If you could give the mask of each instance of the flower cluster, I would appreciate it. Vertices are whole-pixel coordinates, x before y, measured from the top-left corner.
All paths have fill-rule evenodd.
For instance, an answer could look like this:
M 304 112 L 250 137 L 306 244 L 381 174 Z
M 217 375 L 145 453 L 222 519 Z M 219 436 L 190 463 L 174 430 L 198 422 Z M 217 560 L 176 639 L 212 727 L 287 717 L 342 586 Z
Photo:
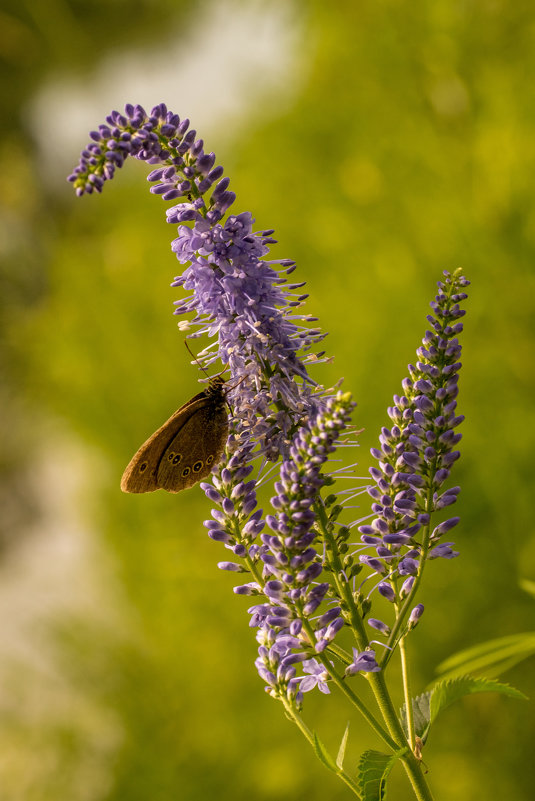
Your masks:
M 296 325 L 298 319 L 309 322 L 311 318 L 295 315 L 296 309 L 307 296 L 294 294 L 303 284 L 282 286 L 287 280 L 280 273 L 294 270 L 292 261 L 266 261 L 273 231 L 252 232 L 252 215 L 245 213 L 227 218 L 224 224 L 211 224 L 199 215 L 192 228 L 180 224 L 177 237 L 172 246 L 179 261 L 189 264 L 173 285 L 183 287 L 190 295 L 177 303 L 176 314 L 194 315 L 183 327 L 198 326 L 197 336 L 204 333 L 218 337 L 217 352 L 210 347 L 198 357 L 207 364 L 218 358 L 229 367 L 236 391 L 229 390 L 243 443 L 254 441 L 266 459 L 275 460 L 288 450 L 289 436 L 304 417 L 316 411 L 319 399 L 299 354 L 309 350 L 324 337 L 320 331 Z
M 388 410 L 393 426 L 382 429 L 379 449 L 371 450 L 380 465 L 370 470 L 376 485 L 369 488 L 374 518 L 372 522 L 359 527 L 362 542 L 374 549 L 374 555 L 361 555 L 359 560 L 384 578 L 378 586 L 379 593 L 394 603 L 409 595 L 425 561 L 439 557 L 452 558 L 459 554 L 451 549 L 453 544 L 440 539 L 458 523 L 459 518 L 452 517 L 431 529 L 431 515 L 454 503 L 460 491 L 458 487 L 442 489 L 459 454 L 455 447 L 463 435 L 455 431 L 464 418 L 456 414 L 461 347 L 457 337 L 463 326 L 459 320 L 465 313 L 458 305 L 468 296 L 462 290 L 470 283 L 458 271 L 452 275 L 444 272 L 444 281 L 439 283 L 439 292 L 431 306 L 435 314 L 427 317 L 431 326 L 423 338 L 423 345 L 418 349 L 416 365 L 409 365 L 410 377 L 403 380 L 404 395 L 394 397 L 394 406 Z M 369 619 L 369 625 L 388 635 L 388 628 L 380 621 Z M 415 612 L 414 625 L 423 611 L 422 607 Z
M 321 559 L 313 545 L 317 537 L 315 504 L 321 503 L 319 493 L 326 480 L 321 472 L 322 466 L 336 449 L 336 443 L 349 423 L 351 411 L 354 406 L 349 393 L 339 393 L 328 401 L 324 410 L 298 431 L 293 440 L 288 460 L 283 461 L 280 472 L 280 480 L 275 483 L 276 496 L 270 500 L 276 514 L 267 516 L 266 521 L 273 534 L 262 534 L 262 541 L 269 551 L 262 558 L 269 579 L 263 587 L 269 602 L 264 609 L 271 627 L 291 627 L 293 634 L 300 635 L 304 621 L 310 626 L 309 620 L 323 601 L 329 588 L 329 582 L 316 583 L 323 570 Z M 324 649 L 343 625 L 340 607 L 331 607 L 317 622 L 313 640 L 309 643 L 317 653 Z M 273 604 L 278 611 L 273 617 Z
M 196 138 L 196 131 L 189 128 L 189 121 L 168 110 L 165 104 L 161 103 L 152 109 L 150 115 L 139 105 L 126 104 L 124 114 L 114 110 L 106 117 L 106 122 L 90 133 L 91 141 L 82 152 L 79 164 L 68 178 L 73 184 L 78 195 L 102 191 L 105 181 L 112 179 L 117 168 L 121 168 L 128 156 L 160 166 L 148 175 L 148 180 L 155 183 L 150 191 L 161 196 L 166 202 L 181 197 L 187 197 L 189 203 L 183 204 L 181 220 L 193 219 L 197 211 L 204 210 L 207 218 L 213 222 L 219 220 L 235 200 L 235 194 L 227 190 L 229 178 L 222 178 L 223 168 L 215 165 L 215 153 L 204 153 L 202 140 Z M 217 181 L 210 203 L 206 206 L 203 198 Z
M 325 601 L 331 588 L 329 581 L 319 581 L 323 568 L 322 559 L 314 543 L 323 541 L 317 523 L 316 506 L 322 503 L 319 492 L 327 480 L 321 470 L 349 423 L 353 404 L 350 394 L 339 392 L 336 397 L 329 399 L 324 410 L 295 434 L 288 459 L 283 462 L 279 480 L 275 485 L 277 494 L 271 501 L 275 513 L 265 519 L 273 534 L 264 533 L 261 538 L 266 550 L 261 556 L 265 580 L 262 588 L 268 602 L 251 607 L 251 625 L 259 627 L 259 654 L 256 664 L 260 674 L 267 682 L 269 692 L 299 701 L 297 690 L 301 693 L 316 686 L 325 693 L 328 673 L 312 656 L 323 652 L 345 624 L 341 606 L 336 604 L 314 617 L 318 609 Z M 353 672 L 378 670 L 372 651 L 365 655 L 356 653 Z M 308 677 L 296 676 L 295 664 L 301 662 Z
M 206 520 L 204 524 L 211 539 L 223 543 L 238 559 L 249 558 L 252 565 L 258 561 L 263 549 L 255 543 L 266 522 L 262 518 L 262 510 L 257 508 L 256 481 L 252 479 L 246 481 L 253 470 L 253 465 L 248 463 L 248 454 L 245 448 L 236 451 L 235 434 L 231 433 L 223 460 L 212 475 L 212 483 L 202 482 L 201 486 L 209 500 L 217 506 L 211 510 L 212 519 Z M 240 573 L 245 569 L 241 564 L 230 561 L 219 562 L 219 568 Z M 254 445 L 250 443 L 248 447 L 251 451 Z
M 268 460 L 275 460 L 287 452 L 290 438 L 307 415 L 316 413 L 323 402 L 321 390 L 309 376 L 305 364 L 322 359 L 324 353 L 306 354 L 325 337 L 318 329 L 307 326 L 316 319 L 299 313 L 299 308 L 307 296 L 301 292 L 304 283 L 288 283 L 288 276 L 296 267 L 291 260 L 268 260 L 269 246 L 275 242 L 272 230 L 253 233 L 253 217 L 247 212 L 231 216 L 223 223 L 218 223 L 236 199 L 221 166 L 216 166 L 214 153 L 205 153 L 203 140 L 197 138 L 187 119 L 182 120 L 162 103 L 148 113 L 139 105 L 126 104 L 124 114 L 113 110 L 104 123 L 90 133 L 91 141 L 82 152 L 80 162 L 69 178 L 79 195 L 102 190 L 105 181 L 111 179 L 129 155 L 155 166 L 147 179 L 154 184 L 150 190 L 167 201 L 182 200 L 167 210 L 167 221 L 180 227 L 172 248 L 181 264 L 189 265 L 172 284 L 181 287 L 189 294 L 176 303 L 175 314 L 189 316 L 178 325 L 183 331 L 195 327 L 195 336 L 218 337 L 197 357 L 205 366 L 219 359 L 232 372 L 228 393 L 238 422 L 236 448 L 250 452 L 249 445 L 254 440 L 258 451 Z
M 207 336 L 212 341 L 197 357 L 202 367 L 219 360 L 231 371 L 226 392 L 233 409 L 229 438 L 221 462 L 213 469 L 212 482 L 201 485 L 214 507 L 206 524 L 210 538 L 223 543 L 233 557 L 218 564 L 221 569 L 238 573 L 249 572 L 251 581 L 234 588 L 236 593 L 263 598 L 249 610 L 259 645 L 256 666 L 270 693 L 299 707 L 303 693 L 315 687 L 329 693 L 328 679 L 337 675 L 327 657 L 343 651 L 331 642 L 347 623 L 353 627 L 358 648 L 343 657 L 345 676 L 381 670 L 362 625 L 372 602 L 349 584 L 365 566 L 379 577 L 377 591 L 396 606 L 397 619 L 392 627 L 371 616 L 368 625 L 395 645 L 396 636 L 415 627 L 424 609 L 412 602 L 426 560 L 458 555 L 442 537 L 459 522 L 455 516 L 431 528 L 432 515 L 455 502 L 460 488 L 443 489 L 459 453 L 455 448 L 462 436 L 455 430 L 463 418 L 456 415 L 462 310 L 458 307 L 468 282 L 458 271 L 441 282 L 418 359 L 389 412 L 393 426 L 381 429 L 380 448 L 372 450 L 380 465 L 372 470 L 372 521 L 358 528 L 366 553 L 348 553 L 351 527 L 336 523 L 343 504 L 319 495 L 329 478 L 321 472 L 349 424 L 353 403 L 348 392 L 328 397 L 308 374 L 308 366 L 323 359 L 325 354 L 312 352 L 325 336 L 300 309 L 307 296 L 289 277 L 297 266 L 289 259 L 269 259 L 273 230 L 253 231 L 254 220 L 249 211 L 224 217 L 236 198 L 222 169 L 186 121 L 159 104 L 148 115 L 141 106 L 126 105 L 124 115 L 114 110 L 91 136 L 70 179 L 79 195 L 101 190 L 129 155 L 153 165 L 150 191 L 175 204 L 167 210 L 167 221 L 179 227 L 171 248 L 184 269 L 172 285 L 185 291 L 175 308 L 180 330 L 193 330 L 193 337 Z M 283 460 L 272 503 L 274 513 L 266 516 L 257 507 L 258 480 L 252 478 L 252 460 L 261 454 L 265 462 Z

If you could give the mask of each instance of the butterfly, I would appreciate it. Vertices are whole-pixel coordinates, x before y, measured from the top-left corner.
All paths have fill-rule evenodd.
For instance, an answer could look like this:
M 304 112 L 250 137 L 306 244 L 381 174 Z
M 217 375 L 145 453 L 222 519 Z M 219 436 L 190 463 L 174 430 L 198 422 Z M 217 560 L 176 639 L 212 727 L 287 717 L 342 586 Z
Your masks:
M 141 493 L 154 491 L 160 488 L 172 493 L 177 493 L 192 486 L 209 475 L 212 469 L 220 460 L 227 440 L 229 423 L 224 388 L 225 380 L 219 376 L 212 379 L 206 388 L 177 410 L 139 449 L 133 457 L 124 472 L 121 482 L 121 490 L 126 493 Z

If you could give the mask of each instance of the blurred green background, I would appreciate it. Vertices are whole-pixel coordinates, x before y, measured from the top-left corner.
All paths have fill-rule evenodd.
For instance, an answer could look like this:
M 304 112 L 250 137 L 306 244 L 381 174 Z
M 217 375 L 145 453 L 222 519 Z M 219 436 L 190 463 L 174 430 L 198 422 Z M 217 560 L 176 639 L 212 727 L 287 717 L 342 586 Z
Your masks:
M 243 600 L 232 595 L 233 578 L 214 567 L 226 552 L 208 539 L 201 524 L 210 508 L 199 488 L 180 495 L 125 496 L 118 489 L 123 468 L 144 438 L 196 390 L 196 376 L 170 311 L 177 292 L 168 286 L 180 268 L 168 246 L 176 230 L 165 223 L 164 203 L 148 193 L 143 164 L 130 162 L 100 196 L 77 199 L 65 179 L 88 140 L 87 132 L 125 102 L 166 103 L 197 129 L 225 167 L 238 198 L 234 210 L 252 210 L 259 228 L 276 228 L 277 255 L 296 259 L 310 293 L 309 312 L 320 315 L 335 362 L 315 375 L 329 385 L 342 376 L 359 403 L 355 421 L 361 427 L 360 470 L 365 476 L 385 412 L 425 329 L 425 316 L 441 271 L 462 266 L 471 280 L 459 408 L 467 417 L 455 481 L 464 488 L 456 510 L 463 520 L 454 537 L 462 558 L 431 563 L 423 596 L 427 611 L 412 640 L 415 693 L 433 679 L 435 666 L 452 652 L 487 639 L 534 629 L 534 600 L 518 586 L 521 578 L 535 579 L 535 539 L 533 530 L 535 190 L 535 13 L 532 3 L 500 0 L 382 0 L 328 3 L 302 0 L 219 0 L 182 4 L 167 0 L 1 0 L 0 21 L 3 118 L 0 163 L 2 248 L 0 627 L 0 784 L 2 801 L 194 801 L 217 795 L 219 799 L 347 798 L 347 790 L 325 771 L 267 694 L 252 665 L 257 651 Z M 424 755 L 437 801 L 480 801 L 495 798 L 533 799 L 533 706 L 482 694 L 449 709 L 435 727 Z M 334 751 L 349 717 L 340 697 L 308 696 L 304 716 Z M 367 747 L 380 745 L 351 714 L 350 764 Z M 531 696 L 535 695 L 533 658 L 503 677 Z M 391 795 L 401 801 L 412 797 L 400 770 Z

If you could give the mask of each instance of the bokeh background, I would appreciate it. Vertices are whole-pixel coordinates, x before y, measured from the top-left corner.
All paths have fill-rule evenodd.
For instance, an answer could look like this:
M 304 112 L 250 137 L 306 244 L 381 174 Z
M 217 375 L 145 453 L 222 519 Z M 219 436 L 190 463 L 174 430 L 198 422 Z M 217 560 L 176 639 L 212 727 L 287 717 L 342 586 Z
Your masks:
M 148 108 L 160 101 L 191 121 L 225 168 L 238 199 L 234 210 L 252 210 L 259 228 L 276 228 L 277 255 L 296 259 L 310 293 L 309 312 L 320 316 L 334 362 L 315 376 L 329 385 L 342 376 L 359 403 L 355 422 L 364 428 L 358 458 L 363 476 L 387 408 L 425 329 L 425 316 L 441 271 L 462 266 L 470 280 L 459 410 L 467 416 L 456 480 L 464 488 L 456 510 L 463 517 L 454 537 L 462 558 L 431 564 L 422 598 L 427 611 L 411 642 L 416 693 L 435 677 L 435 666 L 450 653 L 493 637 L 534 630 L 534 602 L 519 582 L 535 578 L 535 540 L 533 528 L 535 184 L 535 13 L 531 2 L 496 0 L 368 0 L 328 3 L 317 0 L 209 0 L 187 4 L 166 0 L 1 0 L 0 25 L 3 124 L 0 154 L 1 253 L 1 315 L 0 784 L 2 801 L 194 801 L 202 799 L 348 798 L 264 691 L 252 663 L 257 651 L 243 600 L 232 595 L 233 577 L 215 569 L 225 552 L 208 539 L 201 523 L 210 508 L 201 491 L 133 497 L 118 491 L 123 468 L 144 438 L 196 390 L 197 377 L 170 312 L 177 292 L 168 286 L 180 268 L 168 246 L 175 230 L 165 223 L 164 203 L 147 192 L 145 165 L 130 162 L 100 196 L 77 199 L 65 180 L 93 128 L 114 108 L 138 101 Z M 533 705 L 482 694 L 450 708 L 439 721 L 424 752 L 431 786 L 440 800 L 533 799 Z M 349 764 L 376 741 L 336 695 L 306 698 L 305 718 L 333 751 L 350 717 Z M 512 668 L 503 677 L 531 696 L 535 695 L 534 658 Z M 412 797 L 400 770 L 391 797 Z

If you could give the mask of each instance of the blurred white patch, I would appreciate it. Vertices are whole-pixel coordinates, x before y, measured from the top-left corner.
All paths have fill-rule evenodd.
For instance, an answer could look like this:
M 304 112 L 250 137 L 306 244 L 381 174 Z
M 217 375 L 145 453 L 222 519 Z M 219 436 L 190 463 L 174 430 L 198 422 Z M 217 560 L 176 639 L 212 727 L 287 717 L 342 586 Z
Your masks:
M 25 487 L 28 498 L 34 498 L 41 514 L 25 531 L 19 531 L 20 541 L 12 544 L 0 564 L 0 617 L 2 624 L 0 643 L 0 781 L 2 797 L 20 801 L 31 797 L 68 798 L 72 801 L 87 801 L 105 796 L 109 789 L 115 756 L 124 738 L 123 724 L 116 711 L 85 690 L 83 681 L 79 687 L 67 668 L 70 651 L 64 651 L 61 643 L 83 632 L 88 624 L 115 642 L 138 640 L 137 624 L 122 593 L 111 555 L 106 552 L 80 510 L 87 509 L 87 488 L 97 462 L 101 474 L 105 467 L 97 455 L 84 448 L 56 421 L 40 420 L 34 426 L 32 470 L 28 473 Z M 83 674 L 83 657 L 77 652 L 77 669 Z
M 104 471 L 97 456 L 68 434 L 57 421 L 41 419 L 40 432 L 35 425 L 32 468 L 28 473 L 26 487 L 28 497 L 34 499 L 40 515 L 20 535 L 20 542 L 11 544 L 7 557 L 0 565 L 0 613 L 2 621 L 2 635 L 0 639 L 0 665 L 5 664 L 4 658 L 8 653 L 18 659 L 49 669 L 47 646 L 43 644 L 50 632 L 45 631 L 48 625 L 65 617 L 75 619 L 80 616 L 106 626 L 121 625 L 126 607 L 119 603 L 120 597 L 111 558 L 106 554 L 81 512 L 88 509 L 87 491 L 91 485 L 89 477 Z
M 92 74 L 69 77 L 62 75 L 46 84 L 30 104 L 28 117 L 32 122 L 32 136 L 37 138 L 43 179 L 58 186 L 58 175 L 68 174 L 77 162 L 80 151 L 88 142 L 88 132 L 96 127 L 112 109 L 122 110 L 126 102 L 139 103 L 149 111 L 156 103 L 165 102 L 172 111 L 190 119 L 193 126 L 205 140 L 218 127 L 218 142 L 230 135 L 242 121 L 278 114 L 291 100 L 300 86 L 303 72 L 302 54 L 310 51 L 310 42 L 303 48 L 303 11 L 297 16 L 294 3 L 278 0 L 243 2 L 236 0 L 215 0 L 203 6 L 187 28 L 182 27 L 156 47 L 116 52 L 99 63 Z M 208 150 L 216 148 L 217 143 L 207 142 Z

